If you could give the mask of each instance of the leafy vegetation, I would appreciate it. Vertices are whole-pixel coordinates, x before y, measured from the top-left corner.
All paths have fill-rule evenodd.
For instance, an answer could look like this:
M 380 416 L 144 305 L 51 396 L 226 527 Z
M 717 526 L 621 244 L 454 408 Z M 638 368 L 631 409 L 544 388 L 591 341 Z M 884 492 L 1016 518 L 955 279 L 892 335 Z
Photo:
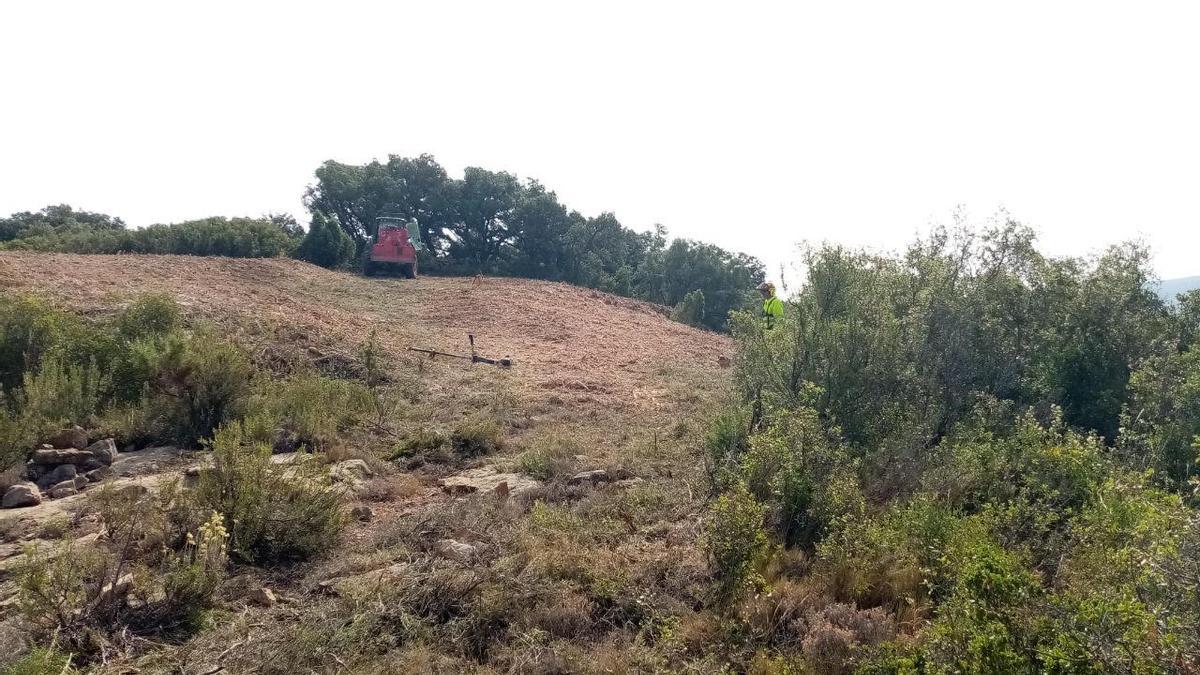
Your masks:
M 122 220 L 101 214 L 73 211 L 68 205 L 48 207 L 37 213 L 18 213 L 0 221 L 0 249 L 99 254 L 131 253 L 242 257 L 271 257 L 289 255 L 299 244 L 299 228 L 289 216 L 275 216 L 261 219 L 215 217 L 167 225 L 157 224 L 140 229 L 126 229 Z
M 739 344 L 736 406 L 714 419 L 708 442 L 717 497 L 710 527 L 746 535 L 758 523 L 780 561 L 799 553 L 811 562 L 763 582 L 768 590 L 806 583 L 811 592 L 862 611 L 880 611 L 900 634 L 863 639 L 842 628 L 821 633 L 812 623 L 796 648 L 758 644 L 816 671 L 909 672 L 1176 672 L 1200 665 L 1194 634 L 1200 620 L 1196 580 L 1181 582 L 1180 570 L 1196 567 L 1195 552 L 1180 546 L 1197 528 L 1198 393 L 1194 331 L 1195 295 L 1168 306 L 1152 293 L 1145 250 L 1128 244 L 1091 259 L 1051 259 L 1038 254 L 1030 230 L 1010 220 L 981 234 L 936 232 L 896 257 L 824 247 L 808 251 L 806 282 L 781 326 L 767 332 L 749 313 L 733 322 Z M 781 569 L 781 562 L 749 562 L 765 545 L 723 537 L 712 563 L 719 589 L 741 589 L 744 606 L 759 606 L 746 571 Z
M 511 174 L 469 166 L 461 179 L 450 177 L 431 155 L 410 158 L 392 156 L 386 161 L 353 166 L 328 160 L 316 171 L 317 183 L 308 189 L 307 201 L 315 222 L 336 225 L 362 248 L 375 233 L 375 218 L 385 214 L 418 220 L 420 240 L 427 247 L 420 265 L 426 273 L 497 274 L 568 282 L 674 307 L 686 302 L 681 320 L 715 329 L 724 329 L 730 310 L 743 308 L 752 298 L 753 288 L 765 278 L 762 264 L 756 259 L 711 245 L 680 239 L 668 242 L 665 229 L 657 226 L 652 232 L 636 232 L 624 226 L 611 212 L 588 218 L 560 203 L 556 195 L 534 179 L 524 183 Z

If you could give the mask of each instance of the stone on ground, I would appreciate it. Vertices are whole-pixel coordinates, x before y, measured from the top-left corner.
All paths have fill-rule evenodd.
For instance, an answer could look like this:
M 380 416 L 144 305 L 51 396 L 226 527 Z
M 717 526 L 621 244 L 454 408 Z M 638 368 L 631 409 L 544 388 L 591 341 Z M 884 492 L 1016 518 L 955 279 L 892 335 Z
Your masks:
M 503 483 L 507 483 L 508 494 L 518 497 L 541 486 L 540 482 L 527 476 L 513 473 L 498 473 L 494 467 L 483 467 L 465 471 L 457 475 L 446 478 L 441 481 L 442 489 L 447 493 L 460 495 L 481 492 L 495 491 Z
M 86 431 L 77 425 L 72 427 L 63 429 L 56 433 L 51 437 L 45 440 L 45 444 L 57 448 L 77 449 L 81 450 L 87 447 L 88 443 L 88 437 Z
M 4 494 L 0 503 L 1 508 L 17 508 L 35 506 L 42 502 L 42 496 L 36 484 L 31 482 L 20 482 L 11 486 Z

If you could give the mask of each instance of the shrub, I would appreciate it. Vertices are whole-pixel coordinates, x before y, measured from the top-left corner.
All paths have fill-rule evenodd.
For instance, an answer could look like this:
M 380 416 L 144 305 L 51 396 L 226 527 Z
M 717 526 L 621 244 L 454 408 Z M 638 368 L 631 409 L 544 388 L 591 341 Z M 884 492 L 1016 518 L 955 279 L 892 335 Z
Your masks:
M 719 599 L 728 600 L 736 597 L 744 591 L 758 586 L 763 582 L 757 568 L 763 561 L 769 547 L 767 536 L 763 528 L 766 508 L 756 501 L 744 484 L 739 483 L 718 498 L 710 508 L 705 526 L 704 540 L 712 567 L 717 580 L 717 591 Z
M 94 363 L 84 366 L 65 365 L 57 358 L 50 358 L 43 361 L 37 370 L 25 373 L 23 386 L 20 392 L 19 406 L 23 423 L 41 433 L 53 428 L 72 423 L 82 423 L 99 410 L 102 392 L 108 388 L 109 379 L 103 375 Z
M 337 440 L 339 435 L 364 421 L 373 411 L 373 399 L 370 391 L 360 383 L 326 378 L 315 374 L 308 373 L 293 376 L 285 380 L 263 379 L 258 382 L 255 395 L 249 407 L 252 416 L 258 415 L 274 421 L 278 428 L 280 436 L 275 443 L 290 451 L 304 445 L 313 451 L 327 451 Z
M 500 449 L 503 444 L 503 433 L 499 425 L 495 420 L 488 417 L 478 416 L 461 422 L 450 435 L 450 443 L 455 452 L 464 457 L 474 457 L 492 453 Z
M 559 434 L 538 437 L 526 451 L 517 458 L 517 466 L 520 471 L 537 479 L 543 481 L 568 474 L 572 471 L 575 462 L 574 458 L 580 451 L 577 441 L 573 438 Z
M 164 293 L 148 293 L 137 298 L 124 309 L 114 321 L 114 327 L 121 337 L 129 341 L 155 337 L 164 337 L 179 328 L 181 323 L 180 307 L 173 297 Z
M 194 504 L 203 511 L 223 514 L 230 524 L 229 543 L 232 555 L 242 561 L 263 564 L 304 559 L 328 549 L 335 543 L 344 523 L 340 494 L 333 486 L 325 469 L 315 461 L 299 462 L 283 468 L 270 462 L 270 446 L 252 440 L 241 422 L 231 422 L 217 430 L 211 445 L 215 466 L 202 472 L 194 494 Z
M 441 447 L 447 442 L 447 438 L 437 431 L 429 429 L 421 429 L 396 442 L 388 458 L 394 460 L 417 455 L 435 450 Z
M 326 218 L 319 212 L 314 212 L 310 227 L 294 254 L 296 258 L 331 269 L 343 267 L 353 260 L 356 249 L 354 241 L 335 223 Z
M 194 446 L 202 439 L 210 437 L 219 426 L 242 416 L 250 394 L 252 367 L 248 358 L 241 349 L 206 332 L 185 337 L 173 336 L 159 344 L 139 343 L 144 361 L 155 375 L 147 416 L 162 437 L 172 438 L 186 446 Z
M 299 240 L 277 223 L 267 219 L 213 217 L 172 224 L 156 224 L 136 230 L 114 229 L 68 228 L 35 234 L 2 244 L 5 249 L 97 254 L 134 253 L 240 257 L 274 257 L 291 254 Z
M 10 675 L 69 675 L 77 671 L 71 667 L 72 655 L 62 652 L 52 647 L 48 648 L 35 647 L 17 661 L 8 664 L 6 672 Z
M 671 313 L 671 319 L 693 326 L 700 326 L 704 325 L 705 309 L 705 298 L 703 292 L 698 289 L 686 294 L 683 298 L 673 309 Z
M 1042 594 L 1035 578 L 1016 558 L 992 544 L 982 543 L 973 547 L 963 560 L 951 595 L 941 609 L 931 631 L 930 643 L 926 652 L 930 661 L 943 667 L 961 672 L 996 673 L 1037 671 L 1038 628 L 1034 622 L 1033 602 Z
M 21 384 L 23 375 L 27 370 L 36 368 L 42 358 L 60 345 L 68 335 L 79 331 L 79 319 L 55 309 L 44 299 L 29 295 L 0 295 L 0 386 L 10 391 Z
M 212 606 L 214 594 L 220 582 L 224 579 L 227 562 L 227 544 L 228 534 L 221 515 L 214 512 L 208 520 L 197 528 L 195 533 L 189 532 L 182 550 L 170 553 L 164 561 L 162 578 L 163 594 L 161 605 L 166 611 L 159 611 L 159 624 L 163 622 L 162 614 L 168 614 L 171 621 L 194 627 L 198 626 L 200 613 Z

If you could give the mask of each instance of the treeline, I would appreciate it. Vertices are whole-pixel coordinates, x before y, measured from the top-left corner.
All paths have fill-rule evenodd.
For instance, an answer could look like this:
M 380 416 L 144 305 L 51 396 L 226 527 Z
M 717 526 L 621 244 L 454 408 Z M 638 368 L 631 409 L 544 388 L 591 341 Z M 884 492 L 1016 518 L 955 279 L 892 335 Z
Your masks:
M 708 548 L 731 614 L 750 618 L 753 645 L 818 664 L 832 653 L 868 673 L 965 672 L 1194 672 L 1200 665 L 1200 516 L 1196 511 L 1200 452 L 1200 290 L 1169 306 L 1151 291 L 1148 254 L 1137 245 L 1118 246 L 1093 259 L 1050 258 L 1038 253 L 1031 230 L 1011 221 L 978 235 L 937 232 L 898 255 L 877 255 L 835 247 L 814 248 L 806 257 L 807 278 L 781 326 L 766 332 L 753 315 L 736 319 L 738 402 L 714 422 L 709 441 L 716 499 L 708 523 Z M 836 630 L 814 632 L 790 620 L 815 603 L 850 605 Z
M 425 272 L 452 274 L 496 274 L 567 282 L 672 306 L 680 304 L 690 292 L 702 306 L 684 313 L 696 324 L 723 329 L 730 310 L 743 307 L 765 275 L 761 262 L 750 256 L 730 252 L 713 245 L 681 239 L 669 241 L 664 228 L 642 233 L 625 227 L 611 212 L 588 218 L 562 204 L 555 194 L 536 180 L 522 181 L 512 174 L 468 167 L 461 178 L 452 178 L 429 154 L 413 158 L 392 156 L 386 161 L 353 166 L 328 160 L 316 172 L 317 182 L 307 190 L 306 201 L 315 218 L 335 224 L 362 249 L 375 233 L 375 219 L 382 214 L 417 220 L 424 249 L 420 265 Z
M 287 255 L 332 268 L 354 268 L 375 233 L 376 217 L 386 215 L 417 220 L 421 244 L 420 267 L 424 274 L 489 274 L 561 281 L 667 305 L 681 321 L 718 330 L 725 329 L 729 312 L 752 303 L 754 287 L 766 277 L 763 265 L 756 258 L 685 238 L 669 240 L 664 227 L 641 233 L 624 226 L 611 212 L 588 218 L 562 204 L 554 193 L 535 180 L 522 181 L 512 174 L 471 167 L 459 178 L 452 177 L 429 155 L 412 158 L 392 156 L 386 161 L 353 166 L 328 160 L 316 170 L 316 183 L 307 189 L 305 200 L 313 218 L 307 233 L 288 215 L 259 218 L 214 218 L 129 230 L 119 218 L 57 206 L 0 219 L 0 248 L 81 253 L 142 253 L 266 257 Z
M 273 215 L 258 219 L 216 217 L 171 224 L 156 224 L 140 229 L 127 229 L 123 220 L 103 214 L 75 210 L 67 205 L 48 206 L 38 212 L 21 212 L 0 220 L 0 249 L 95 254 L 133 253 L 241 257 L 273 257 L 291 254 L 298 246 L 304 231 L 290 215 Z

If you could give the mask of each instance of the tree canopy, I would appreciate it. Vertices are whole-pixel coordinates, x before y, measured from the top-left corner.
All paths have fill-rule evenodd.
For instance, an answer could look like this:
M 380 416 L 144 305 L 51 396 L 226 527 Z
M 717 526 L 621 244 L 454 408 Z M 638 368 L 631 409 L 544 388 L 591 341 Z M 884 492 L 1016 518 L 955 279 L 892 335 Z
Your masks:
M 411 158 L 392 156 L 386 161 L 355 165 L 327 161 L 316 170 L 316 183 L 306 191 L 306 201 L 313 215 L 335 223 L 361 247 L 374 236 L 375 218 L 383 214 L 416 219 L 427 251 L 421 265 L 426 273 L 498 274 L 567 282 L 674 306 L 695 290 L 705 298 L 702 326 L 724 330 L 729 311 L 745 306 L 753 296 L 753 288 L 766 277 L 759 260 L 709 244 L 683 240 L 668 242 L 665 229 L 657 226 L 652 232 L 637 232 L 623 225 L 612 212 L 586 217 L 562 204 L 555 193 L 536 180 L 523 180 L 507 172 L 468 166 L 461 178 L 451 177 L 430 155 Z

